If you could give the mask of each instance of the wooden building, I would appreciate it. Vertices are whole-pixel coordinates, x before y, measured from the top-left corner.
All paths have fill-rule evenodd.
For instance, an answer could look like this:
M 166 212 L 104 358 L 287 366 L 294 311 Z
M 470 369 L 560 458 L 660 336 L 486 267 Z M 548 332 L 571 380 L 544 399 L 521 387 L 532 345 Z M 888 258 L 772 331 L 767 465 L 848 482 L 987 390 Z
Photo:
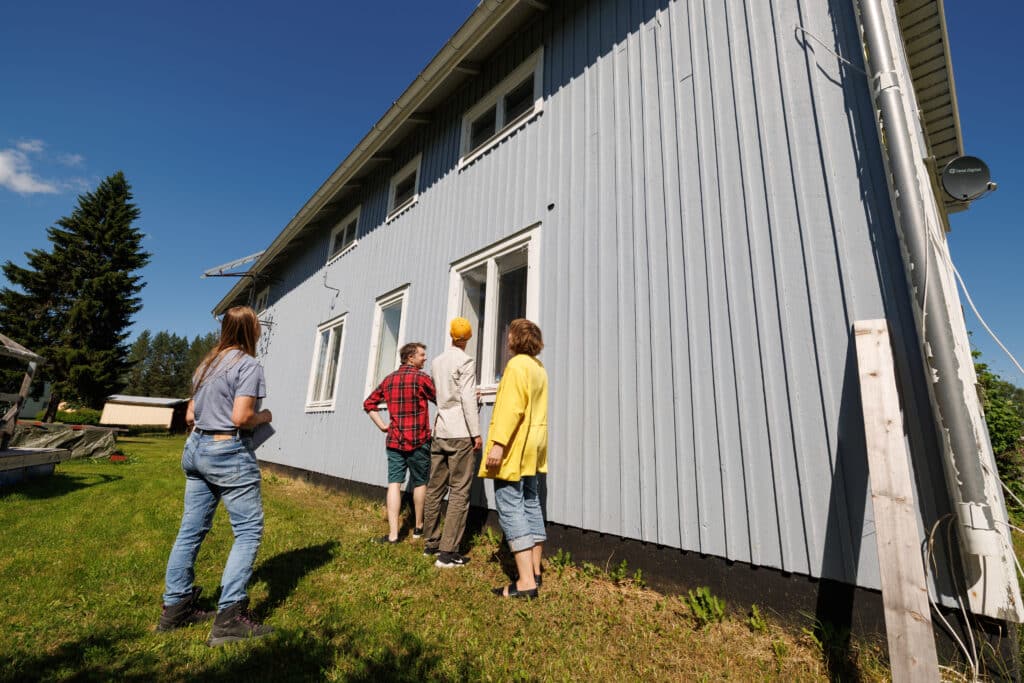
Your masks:
M 544 363 L 550 375 L 550 457 L 546 509 L 551 523 L 591 533 L 595 543 L 640 542 L 692 558 L 721 558 L 727 565 L 878 590 L 879 578 L 852 330 L 855 320 L 885 318 L 891 333 L 922 537 L 945 514 L 984 510 L 983 534 L 988 555 L 963 553 L 975 612 L 1017 620 L 1022 616 L 997 483 L 984 479 L 984 502 L 971 509 L 950 482 L 951 452 L 930 380 L 936 359 L 957 365 L 967 387 L 974 372 L 945 254 L 946 213 L 966 207 L 937 196 L 934 180 L 945 162 L 963 152 L 940 1 L 832 0 L 704 3 L 679 0 L 485 0 L 286 226 L 215 310 L 254 302 L 267 324 L 261 346 L 278 436 L 260 451 L 261 460 L 339 480 L 382 486 L 386 483 L 382 438 L 360 408 L 362 399 L 395 364 L 401 343 L 422 340 L 433 355 L 445 348 L 448 319 L 463 314 L 474 323 L 485 426 L 503 362 L 503 326 L 518 315 L 537 320 L 545 335 Z M 898 204 L 892 152 L 880 143 L 880 96 L 896 86 L 924 216 L 914 226 Z M 928 339 L 933 356 L 925 355 L 918 280 L 923 271 L 901 245 L 908 230 L 927 230 L 931 287 L 948 322 L 948 349 Z M 897 66 L 881 80 L 868 77 L 861 17 L 870 1 Z M 987 436 L 976 436 L 978 448 L 958 467 L 995 471 Z M 960 591 L 943 573 L 930 578 L 934 598 L 953 606 Z M 954 411 L 972 429 L 981 409 L 966 390 Z M 492 502 L 489 483 L 478 503 Z

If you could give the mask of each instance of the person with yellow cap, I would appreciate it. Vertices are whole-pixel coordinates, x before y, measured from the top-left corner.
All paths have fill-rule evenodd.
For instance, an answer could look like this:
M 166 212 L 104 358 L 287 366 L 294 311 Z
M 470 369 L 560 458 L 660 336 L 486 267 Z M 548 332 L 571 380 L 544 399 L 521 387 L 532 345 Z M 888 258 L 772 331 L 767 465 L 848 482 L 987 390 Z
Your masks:
M 468 513 L 470 492 L 475 470 L 475 452 L 480 450 L 481 444 L 476 386 L 476 367 L 474 359 L 464 350 L 472 336 L 472 327 L 466 318 L 456 317 L 450 321 L 451 346 L 431 363 L 431 374 L 436 391 L 437 410 L 432 439 L 430 477 L 427 487 L 424 511 L 425 556 L 437 555 L 435 566 L 446 568 L 464 566 L 469 560 L 459 552 Z M 442 535 L 440 529 L 440 506 L 446 491 L 449 497 Z

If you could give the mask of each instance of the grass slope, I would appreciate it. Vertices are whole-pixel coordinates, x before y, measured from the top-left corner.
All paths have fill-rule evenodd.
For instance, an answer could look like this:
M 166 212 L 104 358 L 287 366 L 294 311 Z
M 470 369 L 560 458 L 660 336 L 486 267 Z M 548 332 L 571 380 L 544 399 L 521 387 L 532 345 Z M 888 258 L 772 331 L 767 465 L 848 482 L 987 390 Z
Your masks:
M 470 680 L 828 680 L 827 648 L 808 632 L 795 634 L 767 622 L 736 615 L 700 627 L 685 597 L 667 596 L 635 586 L 620 569 L 617 583 L 593 568 L 549 561 L 541 599 L 530 603 L 493 598 L 487 589 L 508 581 L 493 557 L 498 540 L 487 532 L 473 539 L 472 562 L 465 568 L 439 571 L 421 552 L 421 543 L 410 540 L 389 548 L 367 542 L 385 528 L 382 505 L 271 476 L 263 478 L 267 528 L 251 586 L 252 607 L 278 633 L 260 641 L 213 649 L 205 647 L 208 623 L 166 634 L 153 631 L 159 613 L 165 563 L 179 523 L 184 482 L 179 465 L 181 438 L 121 439 L 129 460 L 122 464 L 77 461 L 60 465 L 55 476 L 0 491 L 0 680 L 235 680 Z M 210 607 L 233 536 L 222 509 L 197 561 L 197 583 L 207 588 L 203 603 Z M 842 678 L 887 679 L 875 647 L 860 651 L 859 662 L 844 662 Z

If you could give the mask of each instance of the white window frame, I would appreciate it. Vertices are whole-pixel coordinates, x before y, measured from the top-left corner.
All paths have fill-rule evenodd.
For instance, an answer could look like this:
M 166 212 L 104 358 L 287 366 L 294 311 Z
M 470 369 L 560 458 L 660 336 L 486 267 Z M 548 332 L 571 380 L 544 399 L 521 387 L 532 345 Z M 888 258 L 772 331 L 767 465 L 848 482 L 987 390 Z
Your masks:
M 419 197 L 420 177 L 422 154 L 418 154 L 397 172 L 392 175 L 389 186 L 388 211 L 385 222 L 390 222 L 417 203 Z M 410 173 L 414 173 L 414 194 L 399 205 L 395 206 L 396 189 L 399 182 L 407 177 Z
M 268 307 L 270 287 L 265 287 L 256 294 L 253 300 L 253 310 L 258 314 L 264 311 Z
M 394 368 L 398 368 L 401 347 L 405 344 L 406 316 L 408 305 L 409 283 L 378 297 L 375 302 L 375 308 L 373 322 L 371 329 L 371 339 L 364 395 L 367 395 L 377 387 L 374 381 L 378 369 L 376 362 L 380 343 L 383 309 L 389 307 L 397 302 L 401 302 L 401 314 L 394 364 Z M 384 404 L 381 404 L 380 408 L 385 408 Z
M 497 382 L 492 381 L 497 370 L 494 351 L 496 344 L 498 309 L 498 293 L 497 280 L 500 275 L 498 261 L 501 257 L 527 246 L 527 274 L 526 317 L 536 322 L 539 318 L 540 248 L 541 224 L 537 223 L 516 234 L 451 264 L 449 278 L 449 292 L 446 321 L 461 314 L 461 303 L 464 296 L 463 273 L 486 264 L 487 282 L 482 330 L 474 330 L 474 334 L 483 334 L 482 345 L 485 357 L 476 359 L 479 365 L 481 382 L 478 388 L 484 402 L 493 402 L 497 389 Z
M 517 131 L 539 115 L 543 110 L 543 48 L 539 48 L 527 58 L 512 72 L 463 115 L 460 150 L 461 155 L 458 164 L 459 170 L 468 165 Z M 504 98 L 526 79 L 533 72 L 534 98 L 533 108 L 526 111 L 510 121 L 505 121 Z M 471 142 L 472 123 L 493 106 L 495 110 L 495 133 L 477 148 L 470 148 Z
M 327 412 L 335 410 L 335 403 L 339 384 L 347 325 L 347 313 L 320 324 L 316 330 L 313 347 L 313 351 L 307 387 L 305 412 Z M 316 375 L 320 354 L 329 349 L 339 327 L 341 336 L 338 342 L 338 358 L 336 366 L 332 393 L 330 399 L 314 400 L 312 394 L 316 385 Z M 326 350 L 321 348 L 322 333 L 329 330 L 333 333 L 328 338 Z
M 330 265 L 355 248 L 358 243 L 358 221 L 360 216 L 361 204 L 348 214 L 340 221 L 336 225 L 331 231 L 328 246 L 328 256 L 327 265 Z M 335 238 L 339 233 L 343 231 L 355 220 L 355 230 L 352 241 L 338 252 L 332 255 L 330 251 L 334 244 Z

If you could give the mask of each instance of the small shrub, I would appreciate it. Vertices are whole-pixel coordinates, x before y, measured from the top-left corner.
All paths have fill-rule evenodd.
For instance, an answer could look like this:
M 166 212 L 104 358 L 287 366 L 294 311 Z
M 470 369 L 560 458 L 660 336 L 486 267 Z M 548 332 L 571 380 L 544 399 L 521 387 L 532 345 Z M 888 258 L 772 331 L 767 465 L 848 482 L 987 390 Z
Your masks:
M 57 411 L 54 421 L 66 424 L 93 425 L 98 425 L 102 413 L 98 410 L 87 408 L 77 408 L 73 412 L 65 411 Z
M 501 542 L 501 537 L 497 531 L 491 527 L 483 527 L 482 534 L 485 541 L 491 546 L 496 548 L 500 546 Z
M 781 671 L 783 664 L 789 653 L 789 649 L 785 642 L 780 640 L 773 640 L 771 644 L 775 657 L 777 669 Z
M 600 577 L 604 573 L 601 568 L 589 562 L 584 561 L 580 567 L 585 577 L 592 579 Z
M 634 585 L 638 588 L 645 588 L 647 585 L 645 580 L 643 576 L 642 570 L 638 568 L 634 573 L 632 580 Z
M 628 569 L 627 562 L 624 558 L 617 567 L 609 571 L 608 574 L 609 578 L 616 583 L 622 583 L 628 576 Z
M 554 569 L 559 576 L 568 568 L 573 566 L 573 561 L 570 553 L 559 548 L 556 554 L 547 561 L 548 565 Z
M 695 590 L 690 590 L 685 600 L 690 609 L 699 627 L 703 628 L 712 623 L 722 622 L 725 615 L 725 602 L 713 595 L 708 587 L 700 587 Z
M 768 623 L 755 603 L 751 607 L 751 612 L 748 620 L 748 624 L 752 631 L 759 633 L 767 631 Z

